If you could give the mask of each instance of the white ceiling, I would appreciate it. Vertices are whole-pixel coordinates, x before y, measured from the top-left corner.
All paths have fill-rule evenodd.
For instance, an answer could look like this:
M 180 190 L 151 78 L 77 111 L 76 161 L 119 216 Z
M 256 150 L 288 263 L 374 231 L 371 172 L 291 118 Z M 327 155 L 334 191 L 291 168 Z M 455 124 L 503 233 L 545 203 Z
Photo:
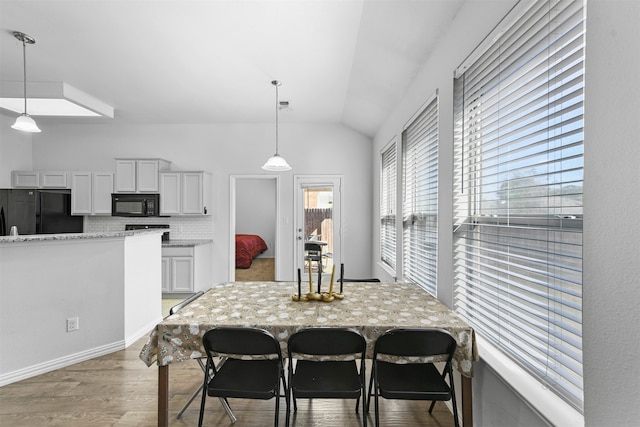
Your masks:
M 275 90 L 270 81 L 281 80 L 280 101 L 289 101 L 292 110 L 279 113 L 280 122 L 343 124 L 371 137 L 398 102 L 437 42 L 465 0 L 140 0 L 0 0 L 0 76 L 2 81 L 22 81 L 22 44 L 12 36 L 12 31 L 21 31 L 36 39 L 36 45 L 26 45 L 28 82 L 65 82 L 115 107 L 115 119 L 38 118 L 38 122 L 80 122 L 113 121 L 125 123 L 178 123 L 271 122 L 275 115 Z

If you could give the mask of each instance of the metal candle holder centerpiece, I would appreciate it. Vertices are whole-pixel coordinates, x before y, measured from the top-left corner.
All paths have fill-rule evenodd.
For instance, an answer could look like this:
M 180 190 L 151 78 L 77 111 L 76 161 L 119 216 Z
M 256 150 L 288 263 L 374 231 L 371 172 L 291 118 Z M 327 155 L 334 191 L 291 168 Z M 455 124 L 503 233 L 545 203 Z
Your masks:
M 335 265 L 333 265 L 331 279 L 328 292 L 321 292 L 321 271 L 318 272 L 318 281 L 317 292 L 313 292 L 313 280 L 310 262 L 309 265 L 309 292 L 305 294 L 301 294 L 301 270 L 298 268 L 298 293 L 291 296 L 293 301 L 316 301 L 331 302 L 337 299 L 340 300 L 344 299 L 343 288 L 343 284 L 344 264 L 341 264 L 340 277 L 340 292 L 338 293 L 334 292 L 333 290 L 335 271 Z

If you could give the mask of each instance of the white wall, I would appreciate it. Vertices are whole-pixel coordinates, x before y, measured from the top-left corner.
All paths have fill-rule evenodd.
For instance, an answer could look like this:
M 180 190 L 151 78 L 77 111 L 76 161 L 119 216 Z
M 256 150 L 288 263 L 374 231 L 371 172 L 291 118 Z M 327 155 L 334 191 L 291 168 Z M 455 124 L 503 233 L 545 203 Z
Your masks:
M 640 350 L 640 308 L 640 228 L 637 221 L 640 210 L 640 198 L 635 194 L 640 184 L 640 1 L 634 0 L 589 0 L 587 11 L 585 94 L 585 159 L 584 210 L 583 357 L 585 397 L 585 420 L 587 426 L 623 426 L 638 425 L 640 418 L 640 393 L 637 388 L 640 377 L 640 365 L 637 361 Z
M 637 225 L 637 214 L 640 210 L 640 198 L 628 195 L 640 186 L 640 109 L 639 105 L 640 47 L 640 2 L 636 0 L 589 0 L 587 10 L 585 100 L 585 148 L 583 341 L 585 404 L 585 426 L 634 426 L 640 418 L 637 384 L 640 373 L 638 365 L 640 312 L 637 307 L 640 296 L 640 229 Z M 465 3 L 455 21 L 406 94 L 374 139 L 373 159 L 374 187 L 374 219 L 379 213 L 379 152 L 392 138 L 401 134 L 402 126 L 437 89 L 440 95 L 439 221 L 438 297 L 451 307 L 453 301 L 452 244 L 452 150 L 453 110 L 452 99 L 453 71 L 516 2 L 512 1 L 470 1 Z M 474 400 L 474 424 L 482 426 L 539 426 L 546 422 L 513 390 L 501 379 L 502 373 L 496 372 L 482 360 L 477 365 L 473 382 Z M 374 276 L 390 278 L 379 264 L 379 249 L 374 247 Z M 375 241 L 379 240 L 378 224 L 374 221 L 372 231 Z
M 112 124 L 100 125 L 50 125 L 51 121 L 40 120 L 41 133 L 33 136 L 33 168 L 61 170 L 114 170 L 116 157 L 159 157 L 171 161 L 175 170 L 204 170 L 213 173 L 213 199 L 216 203 L 211 210 L 209 237 L 214 239 L 212 266 L 213 283 L 228 281 L 229 276 L 229 241 L 229 175 L 269 174 L 259 168 L 273 153 L 273 124 L 164 125 L 148 125 L 140 126 Z M 341 125 L 295 125 L 280 123 L 279 152 L 293 167 L 293 171 L 281 174 L 280 185 L 280 255 L 283 263 L 281 280 L 294 280 L 293 255 L 294 240 L 293 219 L 293 174 L 342 174 L 344 178 L 343 250 L 355 255 L 348 260 L 354 275 L 369 275 L 371 270 L 371 216 L 368 212 L 372 204 L 371 187 L 371 139 Z M 4 135 L 14 130 L 3 126 L 0 130 L 0 145 L 4 146 Z M 7 167 L 14 168 L 10 158 Z
M 123 288 L 124 294 L 123 298 L 124 304 L 124 325 L 123 334 L 125 341 L 125 346 L 129 346 L 141 337 L 147 335 L 162 318 L 162 285 L 161 246 L 158 244 L 161 238 L 159 234 L 145 234 L 139 236 L 129 237 L 124 240 L 124 281 Z
M 31 170 L 32 166 L 32 141 L 31 143 L 32 134 L 11 129 L 10 127 L 15 121 L 15 117 L 0 114 L 0 127 L 4 130 L 0 132 L 0 188 L 11 188 L 11 170 Z
M 111 351 L 122 348 L 124 328 L 124 272 L 123 239 L 77 240 L 13 243 L 0 244 L 0 255 L 2 262 L 0 273 L 0 303 L 2 322 L 0 329 L 0 371 L 1 375 L 31 375 L 21 373 L 23 369 L 31 370 L 39 366 L 49 367 L 53 360 L 59 362 L 71 356 L 94 351 L 105 346 L 112 346 Z M 66 318 L 79 317 L 80 330 L 66 333 Z

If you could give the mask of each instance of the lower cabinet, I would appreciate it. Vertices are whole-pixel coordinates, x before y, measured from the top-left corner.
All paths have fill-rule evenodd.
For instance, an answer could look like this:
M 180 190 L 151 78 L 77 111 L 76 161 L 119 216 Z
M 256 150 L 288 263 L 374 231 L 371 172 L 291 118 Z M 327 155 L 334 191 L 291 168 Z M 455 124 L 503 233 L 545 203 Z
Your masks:
M 170 294 L 173 293 L 191 293 L 208 289 L 212 286 L 211 279 L 211 244 L 205 244 L 201 245 L 180 247 L 162 247 L 162 292 Z

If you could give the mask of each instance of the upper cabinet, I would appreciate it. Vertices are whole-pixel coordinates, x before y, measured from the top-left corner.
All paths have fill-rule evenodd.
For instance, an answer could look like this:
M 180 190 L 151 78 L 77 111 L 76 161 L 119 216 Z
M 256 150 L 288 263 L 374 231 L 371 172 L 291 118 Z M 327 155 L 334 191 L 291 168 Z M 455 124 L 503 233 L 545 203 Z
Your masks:
M 212 178 L 211 174 L 202 171 L 190 172 L 160 172 L 160 215 L 206 215 L 210 213 L 211 193 L 211 184 Z
M 116 159 L 115 192 L 120 193 L 157 193 L 160 191 L 159 186 L 159 173 L 170 169 L 171 162 L 161 159 Z
M 114 174 L 111 172 L 71 172 L 71 179 L 72 186 L 71 199 L 71 205 L 72 215 L 111 215 L 111 196 L 114 186 Z
M 12 186 L 15 188 L 69 188 L 69 184 L 68 179 L 69 173 L 65 171 L 12 171 Z

